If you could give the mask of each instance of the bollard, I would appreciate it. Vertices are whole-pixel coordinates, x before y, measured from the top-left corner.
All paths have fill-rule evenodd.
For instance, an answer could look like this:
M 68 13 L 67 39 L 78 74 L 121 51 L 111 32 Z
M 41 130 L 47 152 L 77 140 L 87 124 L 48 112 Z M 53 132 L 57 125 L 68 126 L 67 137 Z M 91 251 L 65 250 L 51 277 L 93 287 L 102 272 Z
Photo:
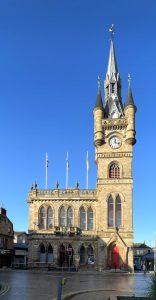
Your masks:
M 62 288 L 66 283 L 66 278 L 62 277 L 62 275 L 59 276 L 58 291 L 57 296 L 57 300 L 61 300 L 62 296 Z
M 61 300 L 62 294 L 62 274 L 59 278 L 58 288 L 57 299 L 57 300 Z

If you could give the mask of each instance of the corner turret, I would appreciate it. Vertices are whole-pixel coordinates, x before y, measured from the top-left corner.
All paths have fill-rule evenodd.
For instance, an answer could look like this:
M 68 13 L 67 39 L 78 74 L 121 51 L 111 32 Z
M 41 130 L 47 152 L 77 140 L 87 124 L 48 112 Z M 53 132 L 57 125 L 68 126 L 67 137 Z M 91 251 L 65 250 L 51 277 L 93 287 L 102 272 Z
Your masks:
M 102 125 L 102 120 L 104 116 L 104 111 L 102 99 L 100 87 L 100 79 L 98 76 L 98 90 L 97 95 L 96 102 L 93 113 L 94 115 L 94 144 L 95 146 L 99 146 L 103 144 L 104 139 L 104 135 Z
M 126 143 L 133 145 L 136 143 L 135 134 L 136 134 L 135 127 L 135 114 L 137 110 L 136 106 L 135 106 L 133 97 L 130 84 L 131 79 L 129 74 L 128 76 L 128 91 L 127 98 L 124 111 L 125 113 L 125 117 L 127 118 L 128 124 L 126 130 Z

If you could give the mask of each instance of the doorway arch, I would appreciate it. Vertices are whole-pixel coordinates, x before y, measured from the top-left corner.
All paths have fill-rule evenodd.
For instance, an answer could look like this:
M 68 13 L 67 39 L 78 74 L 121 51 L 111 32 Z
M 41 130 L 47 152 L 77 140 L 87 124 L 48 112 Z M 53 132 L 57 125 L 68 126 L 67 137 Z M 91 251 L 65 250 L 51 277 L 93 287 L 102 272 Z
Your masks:
M 62 244 L 61 243 L 59 250 L 59 263 L 60 267 L 63 267 L 65 264 L 66 259 L 66 255 L 65 246 Z
M 111 268 L 118 269 L 119 269 L 120 265 L 120 257 L 119 252 L 119 248 L 116 244 L 114 245 L 113 246 L 111 250 Z
M 86 263 L 86 251 L 84 246 L 82 245 L 80 249 L 80 264 L 83 265 Z

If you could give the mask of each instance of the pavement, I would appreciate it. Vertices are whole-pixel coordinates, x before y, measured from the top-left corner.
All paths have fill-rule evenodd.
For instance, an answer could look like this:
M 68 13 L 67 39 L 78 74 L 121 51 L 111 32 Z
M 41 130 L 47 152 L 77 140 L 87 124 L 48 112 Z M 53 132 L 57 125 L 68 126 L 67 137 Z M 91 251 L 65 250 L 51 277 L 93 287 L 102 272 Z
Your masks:
M 68 273 L 66 272 L 61 275 L 67 279 L 67 284 L 63 287 L 63 295 L 62 299 L 66 299 L 83 300 L 87 298 L 90 300 L 98 299 L 99 300 L 103 299 L 104 300 L 108 299 L 109 296 L 122 295 L 128 295 L 145 296 L 150 282 L 150 278 L 149 274 L 138 273 L 133 275 L 126 273 L 121 273 L 113 272 L 115 273 L 97 272 L 88 272 L 80 272 Z M 16 270 L 0 270 L 0 282 L 3 283 L 3 286 L 8 286 L 7 291 L 3 295 L 2 300 L 20 300 L 22 299 L 27 300 L 35 300 L 33 299 L 42 300 L 52 300 L 56 299 L 57 295 L 58 283 L 60 274 L 50 271 Z

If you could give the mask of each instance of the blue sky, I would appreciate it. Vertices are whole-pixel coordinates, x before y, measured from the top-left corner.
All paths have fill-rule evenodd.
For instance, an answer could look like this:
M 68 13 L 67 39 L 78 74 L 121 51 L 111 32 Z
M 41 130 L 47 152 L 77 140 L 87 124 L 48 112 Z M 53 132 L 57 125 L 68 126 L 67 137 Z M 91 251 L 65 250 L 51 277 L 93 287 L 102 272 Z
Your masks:
M 93 109 L 95 102 L 97 90 L 97 80 L 98 74 L 104 80 L 107 66 L 109 49 L 109 27 L 113 22 L 116 28 L 115 39 L 115 47 L 118 66 L 122 81 L 122 98 L 125 103 L 127 91 L 127 73 L 131 73 L 132 81 L 131 85 L 134 98 L 138 109 L 136 117 L 137 143 L 134 147 L 133 173 L 134 179 L 134 219 L 135 241 L 140 242 L 146 241 L 151 246 L 154 242 L 154 234 L 156 230 L 156 217 L 155 177 L 156 161 L 155 156 L 156 142 L 155 133 L 156 129 L 155 114 L 156 107 L 155 92 L 155 66 L 156 44 L 155 34 L 156 26 L 156 1 L 139 1 L 71 0 L 62 1 L 44 0 L 0 0 L 0 134 L 1 138 L 0 157 L 0 180 L 1 186 L 0 201 L 8 212 L 8 216 L 14 224 L 14 230 L 28 230 L 28 207 L 26 200 L 31 184 L 36 180 L 39 188 L 45 188 L 45 152 L 48 151 L 49 161 L 49 173 L 48 182 L 49 188 L 54 188 L 57 178 L 61 188 L 65 188 L 65 182 L 66 152 L 69 151 L 69 186 L 74 188 L 77 178 L 80 184 L 80 188 L 85 188 L 85 167 L 86 153 L 88 149 L 90 166 L 89 175 L 89 188 L 96 188 L 96 167 L 94 163 L 93 128 Z

